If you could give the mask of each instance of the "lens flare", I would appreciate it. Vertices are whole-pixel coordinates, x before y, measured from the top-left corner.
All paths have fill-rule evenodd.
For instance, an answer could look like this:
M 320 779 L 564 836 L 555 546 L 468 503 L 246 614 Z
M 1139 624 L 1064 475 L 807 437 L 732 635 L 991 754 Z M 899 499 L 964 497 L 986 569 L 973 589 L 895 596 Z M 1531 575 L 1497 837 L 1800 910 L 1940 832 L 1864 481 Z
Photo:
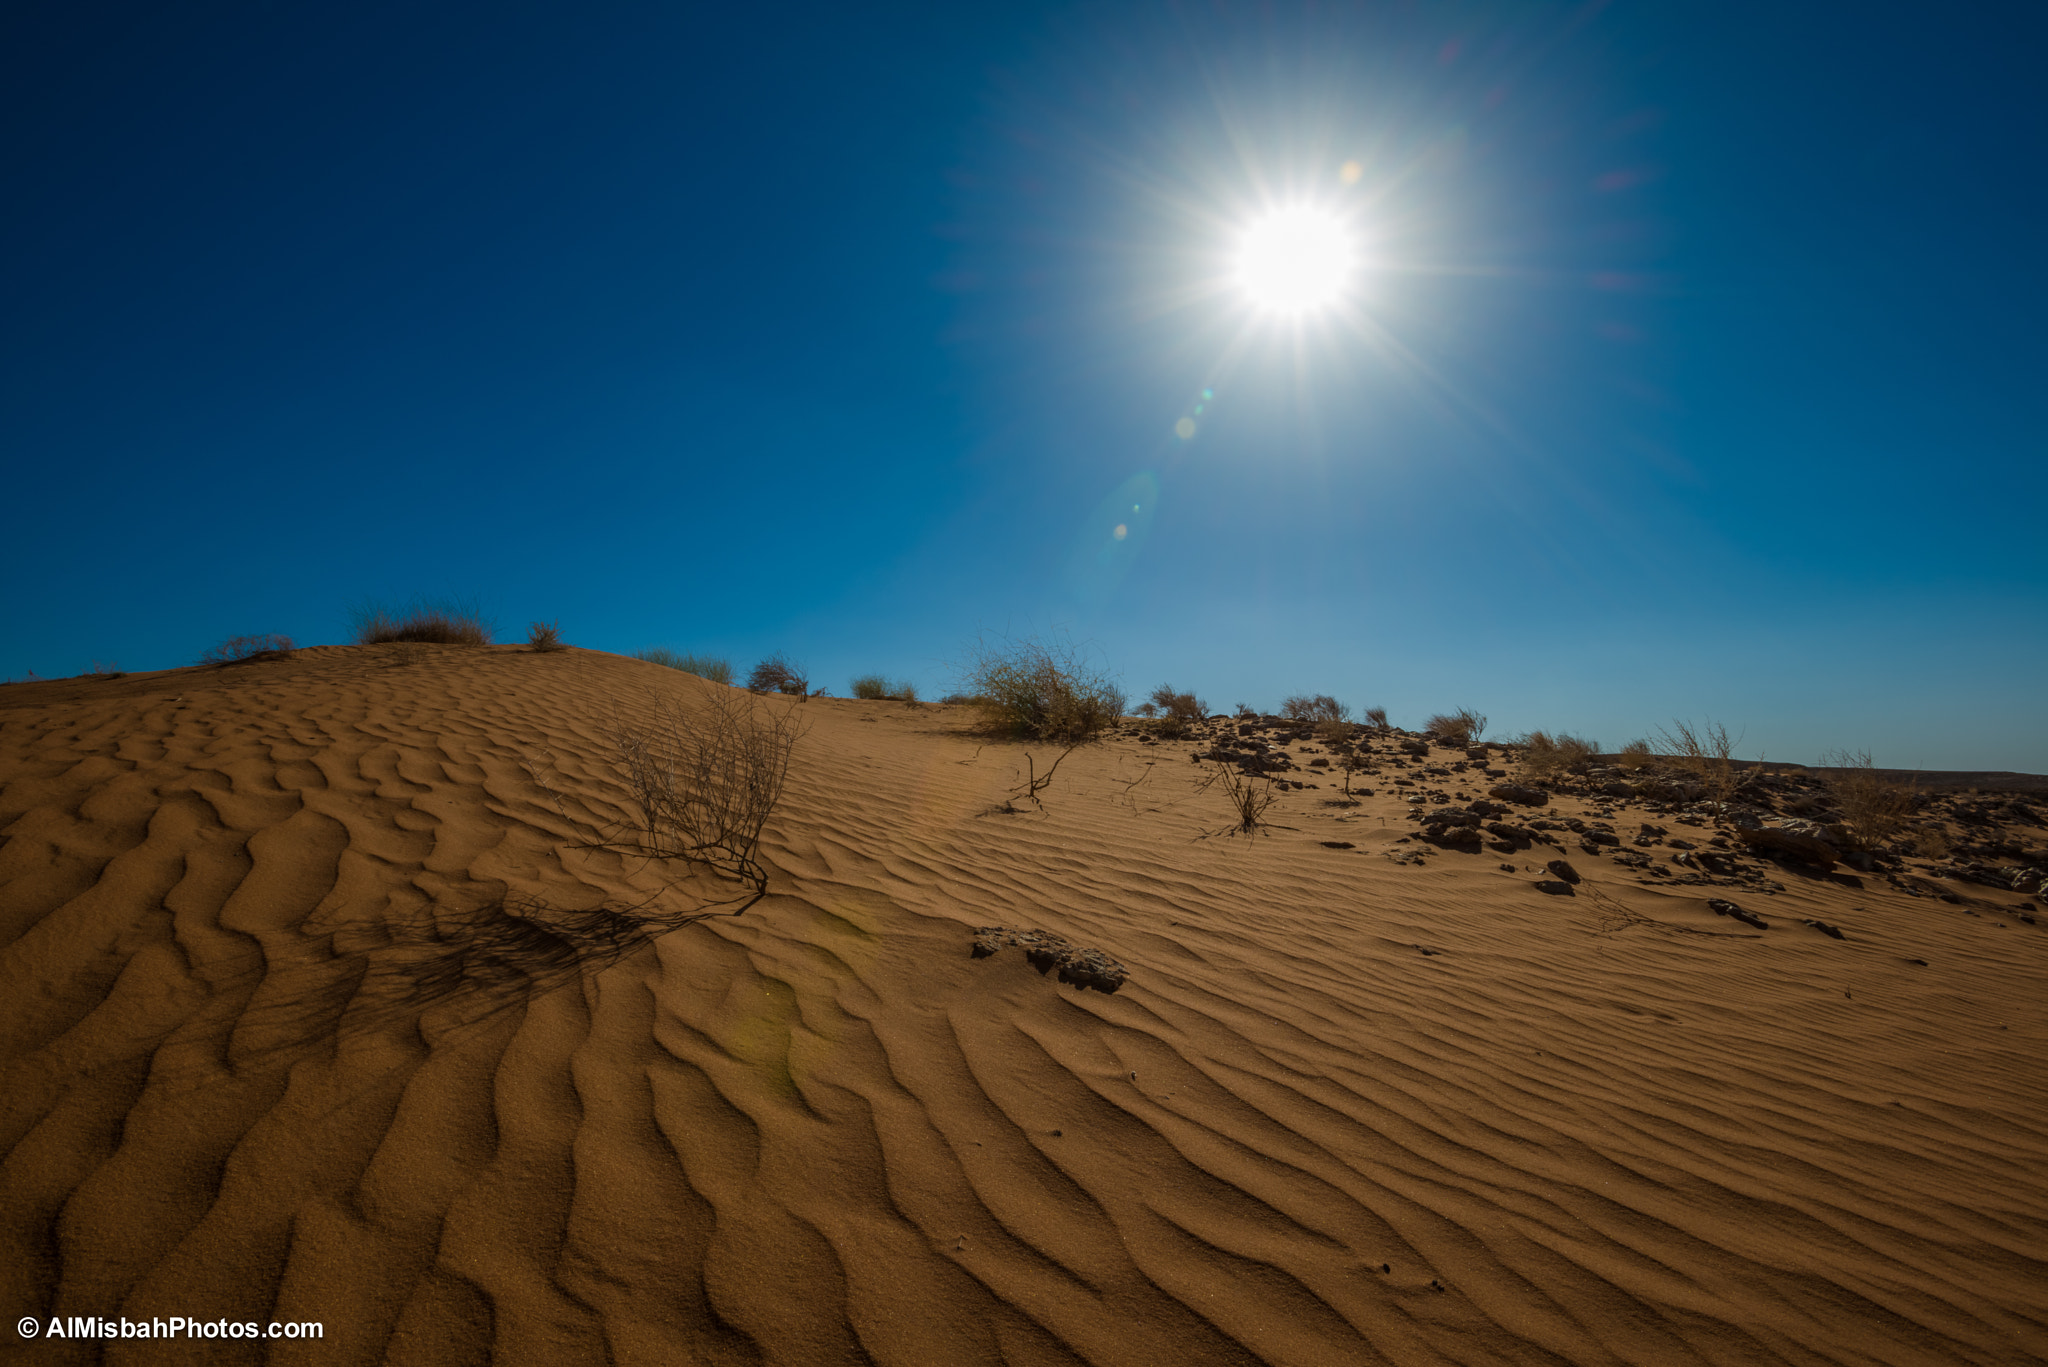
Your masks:
M 1333 214 L 1305 207 L 1277 210 L 1252 225 L 1243 237 L 1238 260 L 1238 281 L 1257 304 L 1279 312 L 1298 313 L 1330 303 L 1345 289 L 1354 265 L 1353 245 L 1343 223 Z

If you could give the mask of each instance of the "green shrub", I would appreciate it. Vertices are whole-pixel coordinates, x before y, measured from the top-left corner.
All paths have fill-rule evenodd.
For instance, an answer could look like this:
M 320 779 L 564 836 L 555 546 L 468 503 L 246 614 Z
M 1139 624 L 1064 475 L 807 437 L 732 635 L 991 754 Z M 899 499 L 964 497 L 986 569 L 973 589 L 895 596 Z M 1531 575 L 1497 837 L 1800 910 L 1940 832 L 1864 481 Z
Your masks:
M 868 674 L 854 678 L 851 683 L 852 695 L 856 699 L 913 702 L 918 701 L 918 692 L 915 684 L 907 680 L 893 681 L 880 674 Z
M 995 732 L 1075 744 L 1095 737 L 1125 714 L 1126 697 L 1107 674 L 1087 663 L 1070 643 L 1058 639 L 1048 642 L 1032 638 L 992 644 L 985 640 L 977 643 L 972 657 L 963 670 L 963 679 L 980 709 L 984 726 Z

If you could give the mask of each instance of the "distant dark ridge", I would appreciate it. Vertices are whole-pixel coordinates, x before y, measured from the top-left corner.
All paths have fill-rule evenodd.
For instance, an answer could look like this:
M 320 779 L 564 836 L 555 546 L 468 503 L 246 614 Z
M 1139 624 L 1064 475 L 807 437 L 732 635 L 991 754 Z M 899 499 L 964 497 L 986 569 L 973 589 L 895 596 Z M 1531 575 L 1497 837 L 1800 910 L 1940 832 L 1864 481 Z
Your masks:
M 2007 771 L 1949 771 L 1874 769 L 1875 775 L 1902 784 L 1909 784 L 1922 791 L 1948 793 L 1968 791 L 2022 793 L 2048 792 L 2048 776 Z M 1841 771 L 1767 759 L 1762 761 L 1733 760 L 1738 768 L 1756 768 L 1759 764 L 1768 769 L 1798 772 L 1818 780 Z M 1618 765 L 1629 761 L 1618 755 L 1601 755 L 1594 762 L 1605 765 Z

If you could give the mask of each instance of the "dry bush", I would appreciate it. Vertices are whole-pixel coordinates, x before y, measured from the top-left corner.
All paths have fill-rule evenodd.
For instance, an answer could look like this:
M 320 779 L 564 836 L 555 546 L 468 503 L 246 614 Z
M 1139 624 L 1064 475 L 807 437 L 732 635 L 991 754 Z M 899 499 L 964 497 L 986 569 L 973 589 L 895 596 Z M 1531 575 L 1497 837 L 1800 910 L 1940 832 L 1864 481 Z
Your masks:
M 851 696 L 857 699 L 914 702 L 918 700 L 916 685 L 908 681 L 893 681 L 880 674 L 869 674 L 855 677 L 851 683 Z
M 1385 734 L 1391 730 L 1387 711 L 1384 707 L 1376 706 L 1365 710 L 1363 715 L 1365 723 L 1380 733 Z
M 961 672 L 986 729 L 1000 733 L 1068 743 L 1090 740 L 1112 725 L 1125 713 L 1126 697 L 1107 674 L 1086 661 L 1076 647 L 1059 638 L 1049 642 L 1028 638 L 1020 640 L 978 641 Z
M 667 667 L 721 685 L 730 686 L 733 675 L 730 663 L 722 658 L 679 652 L 657 646 L 636 652 L 635 658 Z
M 1913 850 L 1920 857 L 1937 860 L 1947 858 L 1952 850 L 1947 829 L 1939 824 L 1932 824 L 1921 828 L 1913 834 Z
M 1331 721 L 1347 721 L 1350 716 L 1350 708 L 1330 695 L 1293 695 L 1283 701 L 1281 715 L 1291 720 L 1312 722 Z
M 1274 800 L 1274 786 L 1270 779 L 1243 773 L 1230 763 L 1217 766 L 1202 787 L 1215 783 L 1221 784 L 1233 814 L 1233 823 L 1211 834 L 1240 835 L 1267 834 L 1264 814 Z
M 1652 743 L 1656 753 L 1676 767 L 1694 776 L 1705 790 L 1706 799 L 1712 803 L 1717 822 L 1725 813 L 1743 777 L 1734 762 L 1733 753 L 1738 738 L 1730 738 L 1724 725 L 1708 721 L 1696 726 L 1685 720 L 1674 720 L 1671 730 L 1660 728 Z
M 1240 702 L 1234 705 L 1234 716 L 1240 720 L 1254 720 L 1260 715 L 1246 703 Z
M 754 693 L 776 693 L 806 699 L 811 694 L 807 673 L 779 651 L 758 663 L 748 675 L 747 688 Z
M 1639 739 L 1627 741 L 1619 752 L 1619 757 L 1625 765 L 1638 768 L 1652 765 L 1657 757 L 1647 739 Z
M 1519 742 L 1521 766 L 1527 775 L 1540 778 L 1584 769 L 1599 752 L 1597 742 L 1565 733 L 1554 736 L 1541 730 L 1528 732 Z
M 1145 705 L 1161 718 L 1157 728 L 1159 734 L 1170 739 L 1179 739 L 1189 734 L 1193 727 L 1205 719 L 1208 713 L 1208 704 L 1191 692 L 1176 692 L 1170 684 L 1163 684 L 1153 691 Z
M 354 643 L 361 645 L 400 642 L 480 646 L 492 643 L 492 628 L 474 604 L 416 601 L 400 613 L 378 605 L 366 605 L 352 610 Z
M 1440 742 L 1451 745 L 1468 746 L 1476 742 L 1486 729 L 1488 718 L 1468 708 L 1461 708 L 1452 713 L 1431 715 L 1424 727 L 1424 732 Z
M 537 621 L 530 624 L 528 642 L 529 648 L 537 652 L 548 653 L 568 649 L 567 645 L 561 641 L 558 623 L 542 623 Z
M 657 703 L 651 722 L 631 722 L 615 717 L 608 733 L 625 766 L 627 783 L 643 816 L 638 828 L 618 828 L 580 847 L 649 860 L 678 861 L 707 873 L 715 882 L 739 885 L 730 895 L 706 895 L 701 887 L 693 891 L 691 910 L 655 913 L 644 920 L 670 929 L 715 915 L 740 915 L 767 894 L 768 873 L 757 857 L 761 836 L 782 795 L 794 746 L 803 733 L 790 708 L 774 709 L 741 692 L 713 689 L 692 706 L 673 698 Z M 551 786 L 529 765 L 529 772 L 561 803 Z
M 124 677 L 125 673 L 116 662 L 102 662 L 94 660 L 82 677 L 98 680 L 110 680 Z
M 1325 720 L 1315 724 L 1314 733 L 1317 739 L 1327 745 L 1334 746 L 1348 742 L 1352 735 L 1354 728 L 1353 724 L 1347 721 Z
M 1874 850 L 1897 833 L 1914 809 L 1914 787 L 1884 778 L 1874 770 L 1870 753 L 1839 750 L 1822 755 L 1820 768 L 1831 771 L 1823 777 L 1857 849 Z
M 223 665 L 252 661 L 288 658 L 296 648 L 290 637 L 276 634 L 258 634 L 232 637 L 210 648 L 196 662 L 201 665 Z

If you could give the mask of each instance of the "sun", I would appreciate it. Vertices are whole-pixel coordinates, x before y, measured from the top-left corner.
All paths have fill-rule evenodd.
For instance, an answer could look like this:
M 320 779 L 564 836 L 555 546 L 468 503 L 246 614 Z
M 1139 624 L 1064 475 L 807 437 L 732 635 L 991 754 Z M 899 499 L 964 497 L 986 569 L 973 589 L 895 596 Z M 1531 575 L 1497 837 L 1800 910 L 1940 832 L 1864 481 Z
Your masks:
M 1277 209 L 1252 224 L 1241 239 L 1237 264 L 1237 282 L 1257 305 L 1276 312 L 1297 314 L 1330 304 L 1342 293 L 1354 269 L 1354 248 L 1344 224 L 1336 215 L 1310 207 Z

